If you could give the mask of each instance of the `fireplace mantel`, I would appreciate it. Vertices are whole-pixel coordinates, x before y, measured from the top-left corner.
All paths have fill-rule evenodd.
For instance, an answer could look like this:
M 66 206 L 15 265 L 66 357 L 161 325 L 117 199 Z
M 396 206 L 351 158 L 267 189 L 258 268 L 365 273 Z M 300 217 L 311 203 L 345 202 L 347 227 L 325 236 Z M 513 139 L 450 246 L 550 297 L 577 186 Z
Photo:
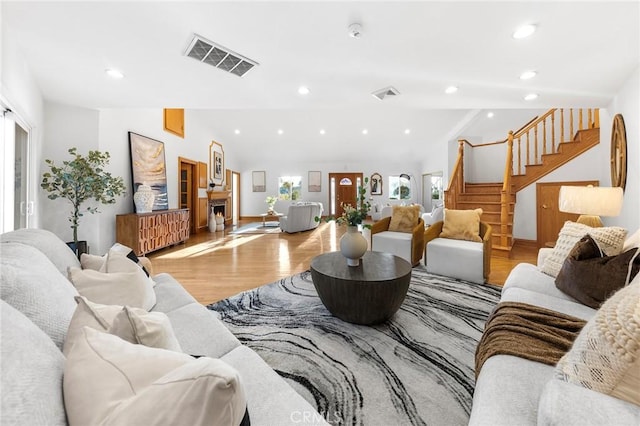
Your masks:
M 226 199 L 231 197 L 231 191 L 207 191 L 207 195 L 209 200 L 220 199 Z

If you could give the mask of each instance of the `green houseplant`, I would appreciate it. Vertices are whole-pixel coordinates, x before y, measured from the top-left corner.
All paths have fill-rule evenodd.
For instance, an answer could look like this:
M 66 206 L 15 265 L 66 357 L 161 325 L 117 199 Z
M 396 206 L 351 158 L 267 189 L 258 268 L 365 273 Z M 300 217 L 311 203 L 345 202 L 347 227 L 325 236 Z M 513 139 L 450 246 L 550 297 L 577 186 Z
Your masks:
M 92 214 L 100 212 L 97 206 L 89 206 L 83 209 L 83 204 L 91 199 L 103 204 L 114 204 L 117 196 L 123 195 L 126 190 L 122 177 L 114 177 L 103 168 L 109 163 L 110 156 L 109 152 L 91 151 L 85 156 L 77 153 L 77 148 L 72 148 L 67 151 L 73 159 L 63 161 L 61 166 L 57 166 L 51 159 L 44 160 L 50 170 L 43 174 L 42 178 L 41 187 L 49 193 L 48 198 L 53 200 L 63 198 L 70 202 L 73 208 L 68 219 L 73 231 L 73 244 L 72 248 L 79 256 L 78 243 L 78 230 L 80 219 L 86 211 Z

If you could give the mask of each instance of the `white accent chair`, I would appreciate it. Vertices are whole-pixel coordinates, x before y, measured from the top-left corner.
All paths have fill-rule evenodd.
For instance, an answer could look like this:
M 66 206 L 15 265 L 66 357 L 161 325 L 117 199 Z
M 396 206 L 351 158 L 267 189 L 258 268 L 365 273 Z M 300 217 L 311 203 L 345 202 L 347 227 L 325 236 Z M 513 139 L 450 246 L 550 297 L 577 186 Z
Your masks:
M 439 237 L 444 223 L 440 221 L 428 227 L 425 231 L 424 237 L 425 241 L 425 263 L 427 272 L 477 283 L 484 283 L 490 274 L 491 243 L 492 227 L 485 222 L 480 222 L 480 230 L 479 235 L 483 242 L 478 242 Z
M 322 203 L 316 202 L 293 202 L 288 208 L 287 214 L 279 218 L 280 227 L 283 232 L 292 233 L 314 229 L 318 227 L 319 223 L 315 221 L 315 216 L 319 217 L 322 215 L 323 209 Z
M 388 231 L 391 220 L 390 216 L 382 219 L 372 225 L 371 232 L 372 238 L 371 243 L 372 251 L 391 253 L 408 261 L 413 267 L 420 263 L 424 246 L 424 225 L 422 219 L 418 217 L 418 222 L 411 232 L 402 232 Z

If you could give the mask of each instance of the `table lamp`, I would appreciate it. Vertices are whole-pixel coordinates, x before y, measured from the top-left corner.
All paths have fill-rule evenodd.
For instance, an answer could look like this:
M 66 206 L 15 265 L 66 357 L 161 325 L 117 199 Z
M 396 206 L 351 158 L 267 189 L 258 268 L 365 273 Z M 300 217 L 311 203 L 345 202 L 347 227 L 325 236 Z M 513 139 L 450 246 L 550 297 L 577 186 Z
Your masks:
M 577 222 L 592 227 L 602 227 L 603 224 L 599 216 L 619 216 L 622 207 L 623 197 L 623 190 L 619 187 L 595 187 L 590 185 L 588 186 L 561 186 L 559 196 L 559 210 L 562 212 L 580 214 Z

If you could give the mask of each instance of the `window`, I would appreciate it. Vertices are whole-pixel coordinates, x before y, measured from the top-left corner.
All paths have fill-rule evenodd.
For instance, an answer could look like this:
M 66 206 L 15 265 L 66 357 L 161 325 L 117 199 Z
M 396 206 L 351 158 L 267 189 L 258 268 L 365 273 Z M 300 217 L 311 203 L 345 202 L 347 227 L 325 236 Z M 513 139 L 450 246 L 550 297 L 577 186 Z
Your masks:
M 399 176 L 389 176 L 389 188 L 390 192 L 389 199 L 407 200 L 412 198 L 411 196 L 410 181 L 408 177 L 404 177 L 407 175 L 403 175 Z
M 301 184 L 302 180 L 301 176 L 283 176 L 279 178 L 279 188 L 278 195 L 279 199 L 284 200 L 290 200 L 295 201 L 301 199 Z

